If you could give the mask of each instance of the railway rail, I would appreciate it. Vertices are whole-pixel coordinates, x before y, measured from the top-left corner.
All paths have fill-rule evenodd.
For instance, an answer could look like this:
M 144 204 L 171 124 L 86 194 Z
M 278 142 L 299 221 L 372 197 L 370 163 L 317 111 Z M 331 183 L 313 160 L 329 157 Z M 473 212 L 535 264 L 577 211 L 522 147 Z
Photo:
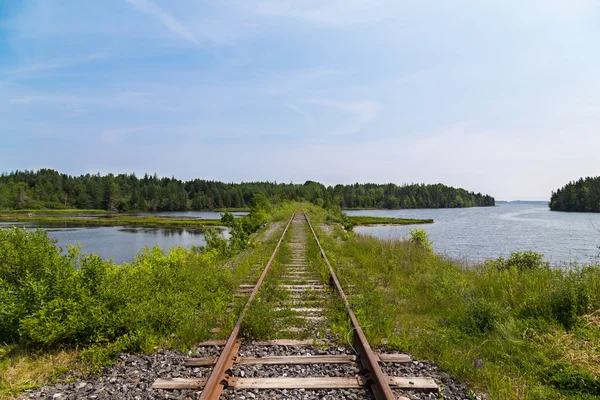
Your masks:
M 153 389 L 200 389 L 200 399 L 238 398 L 275 397 L 274 392 L 289 398 L 307 398 L 306 391 L 320 391 L 316 399 L 327 393 L 332 398 L 408 399 L 405 394 L 414 391 L 437 392 L 439 388 L 434 380 L 428 377 L 384 375 L 380 363 L 409 363 L 413 361 L 407 354 L 387 354 L 374 352 L 369 344 L 307 214 L 301 212 L 291 216 L 270 258 L 256 283 L 240 285 L 235 296 L 248 298 L 232 331 L 227 340 L 203 342 L 199 346 L 216 347 L 221 355 L 187 359 L 185 365 L 199 371 L 199 378 L 158 378 L 153 385 Z M 290 324 L 272 340 L 263 342 L 244 341 L 242 326 L 269 273 L 276 257 L 285 242 L 290 254 L 278 276 L 278 289 L 285 292 L 284 300 L 272 309 L 274 325 L 278 315 L 292 316 L 291 321 L 297 321 L 297 326 Z M 332 343 L 327 332 L 327 305 L 332 300 L 332 296 L 340 296 L 353 329 L 353 341 L 349 348 Z M 315 240 L 321 260 L 310 260 L 307 256 L 307 240 Z M 329 276 L 327 282 L 323 282 L 323 278 L 313 266 L 317 262 L 325 262 Z M 227 398 L 227 393 L 234 394 Z

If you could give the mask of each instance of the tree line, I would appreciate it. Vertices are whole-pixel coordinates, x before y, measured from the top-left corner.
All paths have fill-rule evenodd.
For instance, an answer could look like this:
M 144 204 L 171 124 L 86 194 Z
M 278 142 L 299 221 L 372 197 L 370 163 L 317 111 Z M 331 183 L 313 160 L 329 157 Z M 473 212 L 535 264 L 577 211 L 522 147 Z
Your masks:
M 563 187 L 552 193 L 549 206 L 552 211 L 590 212 L 600 212 L 600 177 L 594 177 L 580 178 L 579 180 L 570 182 Z
M 96 209 L 116 212 L 141 211 L 167 211 L 210 210 L 226 208 L 247 208 L 256 194 L 261 194 L 274 204 L 283 201 L 309 201 L 320 206 L 339 206 L 343 208 L 446 208 L 496 205 L 493 197 L 443 185 L 408 184 L 400 186 L 393 184 L 361 184 L 326 186 L 318 182 L 308 181 L 303 184 L 266 182 L 227 183 L 216 181 L 197 179 L 187 181 L 147 174 L 140 178 L 133 174 L 82 175 L 74 176 L 63 174 L 51 169 L 41 169 L 37 171 L 17 171 L 0 174 L 0 210 L 37 209 Z

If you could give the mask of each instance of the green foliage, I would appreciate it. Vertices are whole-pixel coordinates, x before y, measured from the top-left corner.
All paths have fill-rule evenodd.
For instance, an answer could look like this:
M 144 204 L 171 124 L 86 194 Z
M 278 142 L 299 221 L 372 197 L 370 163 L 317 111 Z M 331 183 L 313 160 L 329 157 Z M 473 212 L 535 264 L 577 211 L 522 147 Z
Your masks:
M 139 342 L 131 338 L 142 337 L 141 341 L 154 337 L 165 337 L 172 333 L 185 332 L 184 323 L 194 323 L 196 336 L 184 338 L 190 340 L 208 336 L 209 330 L 217 321 L 219 315 L 224 315 L 233 290 L 230 270 L 219 267 L 215 259 L 187 249 L 175 247 L 166 254 L 159 248 L 147 249 L 138 254 L 133 263 L 120 266 L 102 260 L 96 255 L 81 255 L 78 248 L 71 248 L 68 255 L 63 255 L 43 230 L 29 232 L 20 228 L 0 229 L 0 298 L 0 342 L 27 344 L 36 347 L 51 348 L 63 345 L 104 346 L 110 343 L 121 343 L 127 339 L 128 348 Z M 182 339 L 176 336 L 173 341 Z
M 242 331 L 245 338 L 256 340 L 262 340 L 272 338 L 277 331 L 277 326 L 274 324 L 272 312 L 273 305 L 263 296 L 259 296 L 253 303 L 247 315 L 243 321 Z
M 370 225 L 402 225 L 425 224 L 433 223 L 433 219 L 411 219 L 401 218 L 381 217 L 359 216 L 351 216 L 343 215 L 335 221 L 332 218 L 331 221 L 342 223 L 342 224 L 346 230 L 352 230 L 353 227 L 359 225 L 363 226 Z
M 45 225 L 74 226 L 120 226 L 124 225 L 131 226 L 158 227 L 181 228 L 202 228 L 206 226 L 221 226 L 220 220 L 198 219 L 179 219 L 167 217 L 143 216 L 118 216 L 88 217 L 66 216 L 50 216 L 38 215 L 26 216 L 21 213 L 17 213 L 11 212 L 0 216 L 0 221 L 17 222 L 39 222 Z
M 196 179 L 188 181 L 145 175 L 140 179 L 134 174 L 69 176 L 50 169 L 41 169 L 37 171 L 17 171 L 0 175 L 0 210 L 5 209 L 19 210 L 24 209 L 101 209 L 113 212 L 148 211 L 219 210 L 225 208 L 245 209 L 249 206 L 264 209 L 268 215 L 270 210 L 257 203 L 264 199 L 274 204 L 290 201 L 305 201 L 327 208 L 338 206 L 345 208 L 434 208 L 482 206 L 491 206 L 495 204 L 493 197 L 450 187 L 439 184 L 435 185 L 414 184 L 399 186 L 392 184 L 381 185 L 371 184 L 338 185 L 326 187 L 320 183 L 309 180 L 303 184 L 260 182 L 251 182 L 236 184 Z
M 596 396 L 600 396 L 600 377 L 596 376 L 586 369 L 580 368 L 564 363 L 558 363 L 547 368 L 546 373 L 546 382 L 562 392 L 577 395 Z
M 60 250 L 55 247 L 56 241 L 48 239 L 46 232 L 41 230 L 29 232 L 24 229 L 15 227 L 8 229 L 0 229 L 0 290 L 0 342 L 9 343 L 19 339 L 19 322 L 28 315 L 40 309 L 43 305 L 54 298 L 68 294 L 68 285 L 74 273 L 72 265 L 73 260 L 60 254 Z
M 354 208 L 393 209 L 428 208 L 447 208 L 481 206 L 495 206 L 495 201 L 493 197 L 479 193 L 469 192 L 463 189 L 450 187 L 440 184 L 431 185 L 419 184 L 404 185 L 400 186 L 391 183 L 382 185 L 369 183 L 357 184 L 350 185 L 338 185 L 328 190 L 334 204 L 338 204 L 343 208 L 350 209 Z
M 598 177 L 579 178 L 581 179 L 569 183 L 563 187 L 552 193 L 549 206 L 552 211 L 592 212 L 600 212 L 600 176 Z
M 490 398 L 515 399 L 597 399 L 600 373 L 597 362 L 600 352 L 597 345 L 600 341 L 600 321 L 589 316 L 600 308 L 600 266 L 574 267 L 567 269 L 549 268 L 540 256 L 532 252 L 515 253 L 508 257 L 472 267 L 433 254 L 423 246 L 415 246 L 410 241 L 380 240 L 359 235 L 341 233 L 337 230 L 330 235 L 321 235 L 322 242 L 338 274 L 369 340 L 375 344 L 385 337 L 390 348 L 411 353 L 418 358 L 431 360 L 458 378 L 468 380 L 477 388 L 490 393 Z
M 266 197 L 261 195 L 256 195 L 252 202 L 252 206 L 250 214 L 240 218 L 235 218 L 233 214 L 228 212 L 221 213 L 221 223 L 229 228 L 229 233 L 230 237 L 227 241 L 218 231 L 209 229 L 206 234 L 206 245 L 204 249 L 208 251 L 213 251 L 220 255 L 229 256 L 235 255 L 247 247 L 250 235 L 273 218 L 271 214 L 274 210 L 274 208 Z
M 414 245 L 430 253 L 433 252 L 433 242 L 429 240 L 428 233 L 424 230 L 415 228 L 409 231 L 409 242 Z
M 534 270 L 540 268 L 550 268 L 550 264 L 543 260 L 543 255 L 539 253 L 529 250 L 522 252 L 512 252 L 508 259 L 501 257 L 497 259 L 488 261 L 487 264 L 501 270 L 515 268 L 520 271 Z
M 458 327 L 466 332 L 473 334 L 483 334 L 494 331 L 501 317 L 500 307 L 494 302 L 484 298 L 477 299 L 473 299 L 468 301 L 462 312 L 457 314 L 458 319 L 455 323 Z

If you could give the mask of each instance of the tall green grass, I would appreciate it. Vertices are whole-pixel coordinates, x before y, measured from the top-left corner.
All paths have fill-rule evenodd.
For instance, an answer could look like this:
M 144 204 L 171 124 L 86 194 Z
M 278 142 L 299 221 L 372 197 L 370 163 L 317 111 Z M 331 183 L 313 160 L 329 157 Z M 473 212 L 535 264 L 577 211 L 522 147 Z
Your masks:
M 329 257 L 349 294 L 354 310 L 371 342 L 380 343 L 385 338 L 389 346 L 397 350 L 411 352 L 418 358 L 434 361 L 457 378 L 468 380 L 475 389 L 489 393 L 492 399 L 585 399 L 600 398 L 600 319 L 596 316 L 600 307 L 600 266 L 575 266 L 568 270 L 552 268 L 533 252 L 517 253 L 506 259 L 499 259 L 471 267 L 434 254 L 418 241 L 388 241 L 346 233 L 337 228 L 333 235 L 320 235 Z
M 261 272 L 252 266 L 265 264 L 278 238 L 279 228 L 267 237 L 264 230 L 253 236 L 248 246 L 240 247 L 235 254 L 208 247 L 204 249 L 173 247 L 167 251 L 157 247 L 144 249 L 136 255 L 133 262 L 120 265 L 105 261 L 95 254 L 82 254 L 79 247 L 69 245 L 66 256 L 44 230 L 28 231 L 21 228 L 0 229 L 0 343 L 8 345 L 14 350 L 49 351 L 60 348 L 82 348 L 82 359 L 93 369 L 110 363 L 116 353 L 123 351 L 150 351 L 159 345 L 185 349 L 195 342 L 209 338 L 212 327 L 221 327 L 225 334 L 236 318 L 227 306 L 234 301 L 234 291 L 238 284 Z M 271 215 L 264 215 L 250 220 L 248 224 L 259 226 L 267 222 Z

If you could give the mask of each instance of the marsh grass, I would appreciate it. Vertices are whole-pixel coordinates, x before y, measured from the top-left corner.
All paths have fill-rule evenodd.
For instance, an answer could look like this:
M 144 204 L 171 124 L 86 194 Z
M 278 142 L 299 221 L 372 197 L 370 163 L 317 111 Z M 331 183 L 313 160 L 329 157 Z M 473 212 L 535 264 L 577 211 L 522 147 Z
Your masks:
M 93 209 L 21 209 L 17 210 L 10 210 L 0 211 L 0 215 L 23 214 L 35 213 L 44 214 L 55 214 L 59 215 L 70 214 L 74 215 L 85 214 L 109 214 L 111 213 L 105 210 Z
M 27 216 L 14 214 L 16 215 L 0 215 L 0 221 L 13 222 L 21 222 L 40 223 L 61 226 L 67 225 L 72 226 L 131 226 L 185 228 L 197 228 L 219 226 L 223 226 L 223 223 L 219 220 L 183 219 L 149 216 L 111 216 L 110 218 L 96 217 L 87 218 L 83 217 L 39 216 Z
M 339 228 L 331 235 L 319 235 L 322 243 L 348 294 L 355 313 L 371 343 L 377 345 L 385 338 L 390 348 L 411 353 L 417 358 L 431 360 L 457 378 L 467 380 L 478 390 L 487 391 L 493 399 L 591 399 L 600 397 L 600 331 L 598 314 L 600 306 L 600 268 L 596 266 L 575 266 L 569 270 L 551 268 L 530 254 L 518 254 L 506 260 L 502 259 L 466 268 L 461 264 L 404 241 L 382 240 L 343 232 Z
M 408 225 L 427 224 L 431 224 L 434 222 L 433 219 L 409 219 L 403 218 L 383 217 L 361 216 L 345 216 L 345 221 L 344 225 L 346 229 L 350 229 L 355 226 L 380 225 Z

